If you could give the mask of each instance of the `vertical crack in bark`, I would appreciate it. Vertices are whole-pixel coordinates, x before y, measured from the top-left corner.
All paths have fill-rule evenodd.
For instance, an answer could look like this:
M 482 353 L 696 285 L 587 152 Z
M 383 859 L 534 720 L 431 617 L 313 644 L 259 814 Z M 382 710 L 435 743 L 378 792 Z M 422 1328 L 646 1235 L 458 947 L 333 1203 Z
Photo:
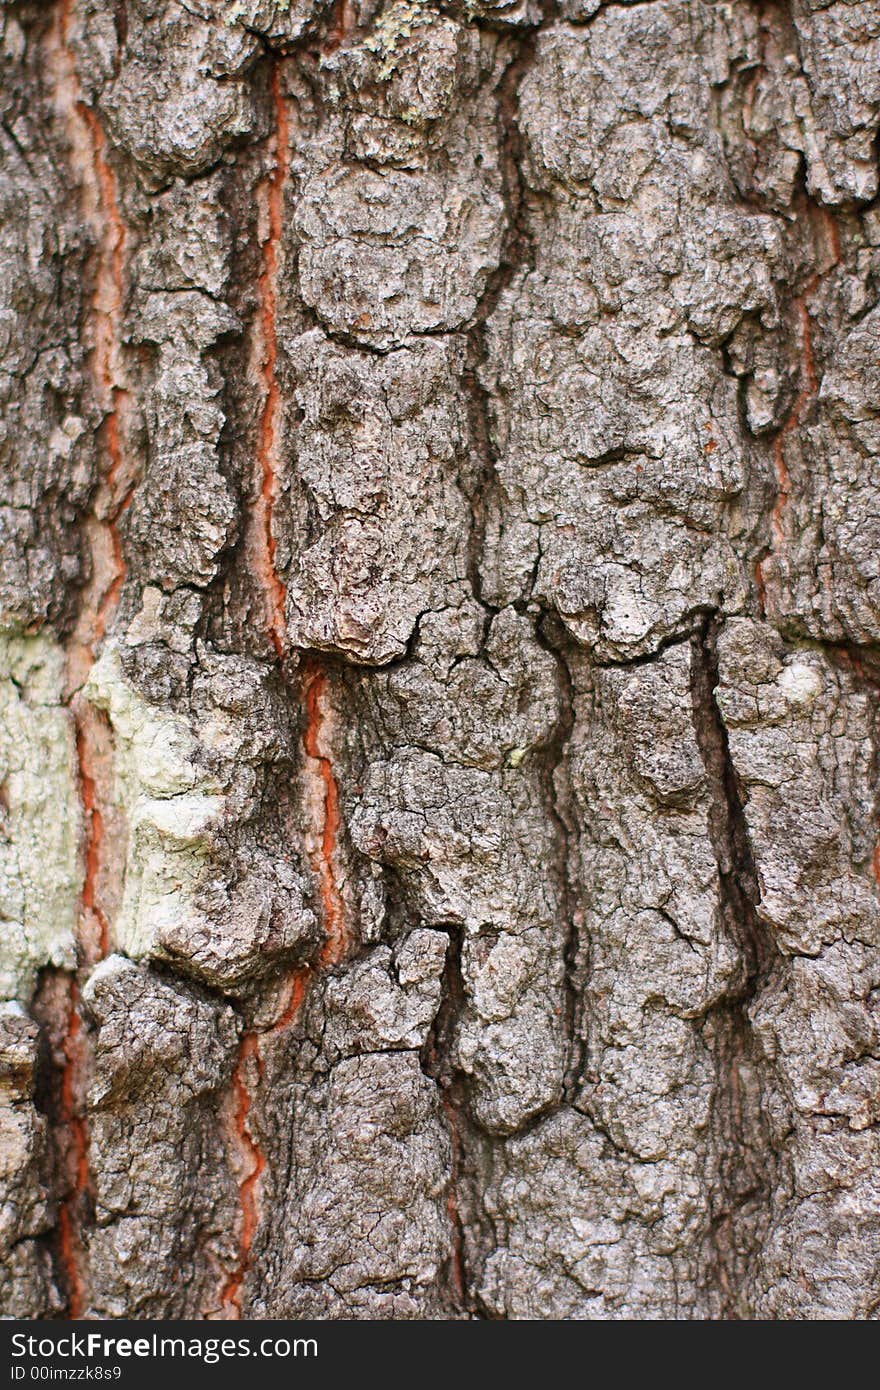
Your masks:
M 262 1033 L 250 1030 L 243 1039 L 232 1083 L 237 1101 L 233 1133 L 246 1173 L 239 1186 L 241 1226 L 237 1264 L 221 1295 L 221 1303 L 231 1318 L 242 1317 L 241 1292 L 258 1226 L 261 1179 L 268 1162 L 247 1120 L 254 1101 L 247 1079 L 252 1060 L 256 1063 L 258 1082 L 262 1077 L 261 1037 L 286 1030 L 295 1023 L 316 973 L 339 964 L 351 950 L 352 941 L 337 868 L 339 830 L 341 823 L 338 786 L 330 757 L 325 748 L 327 671 L 315 662 L 305 669 L 301 700 L 306 720 L 303 738 L 311 822 L 309 859 L 320 892 L 326 938 L 317 965 L 298 968 L 290 977 L 287 1003 L 275 1022 Z M 281 63 L 273 64 L 271 86 L 276 119 L 274 168 L 263 194 L 268 228 L 263 247 L 263 263 L 258 282 L 260 302 L 259 369 L 265 393 L 258 434 L 257 450 L 260 475 L 254 567 L 266 598 L 269 631 L 278 659 L 283 661 L 287 650 L 286 589 L 277 571 L 274 513 L 279 497 L 278 450 L 282 405 L 277 373 L 277 283 L 283 233 L 283 203 L 290 165 L 290 127 L 286 102 L 281 87 Z
M 61 1078 L 59 1113 L 59 1123 L 67 1141 L 67 1190 L 60 1202 L 58 1217 L 59 1262 L 64 1277 L 68 1300 L 67 1315 L 69 1319 L 81 1319 L 85 1308 L 87 1279 L 85 1267 L 85 1252 L 82 1239 L 82 1210 L 90 1189 L 89 1136 L 80 1093 L 84 1068 L 84 1037 L 79 1009 L 79 991 L 76 978 L 71 976 L 69 982 L 69 1005 L 63 1042 L 64 1062 Z
M 92 571 L 67 656 L 67 696 L 75 721 L 77 758 L 84 826 L 84 871 L 78 939 L 79 970 L 88 970 L 110 950 L 110 922 L 102 904 L 100 882 L 104 860 L 105 816 L 99 772 L 106 720 L 78 696 L 116 614 L 127 573 L 119 524 L 133 497 L 137 473 L 124 448 L 125 422 L 130 399 L 122 363 L 122 323 L 124 311 L 127 233 L 120 206 L 116 176 L 108 159 L 106 136 L 98 116 L 85 102 L 70 35 L 75 0 L 62 0 L 46 39 L 47 65 L 54 84 L 55 105 L 69 138 L 71 164 L 97 244 L 95 284 L 90 306 L 94 337 L 91 368 L 96 400 L 104 415 L 100 435 L 105 461 L 92 513 L 86 525 Z M 71 975 L 56 1140 L 61 1169 L 71 1166 L 70 1189 L 61 1201 L 59 1216 L 59 1259 L 68 1293 L 68 1317 L 81 1317 L 87 1300 L 87 1275 L 82 1228 L 82 1207 L 91 1186 L 88 1128 L 82 1093 L 88 1055 L 80 1010 L 78 976 Z M 63 1162 L 66 1149 L 73 1152 L 72 1166 Z
M 574 687 L 571 671 L 564 650 L 564 630 L 555 631 L 551 615 L 536 626 L 537 641 L 554 659 L 557 665 L 561 695 L 561 716 L 554 734 L 544 753 L 545 799 L 556 833 L 561 910 L 566 926 L 566 937 L 563 951 L 566 1029 L 568 1044 L 568 1057 L 563 1080 L 563 1099 L 566 1104 L 573 1102 L 581 1076 L 585 1051 L 581 1031 L 582 983 L 578 977 L 581 938 L 580 927 L 581 916 L 571 884 L 569 861 L 571 835 L 577 835 L 577 829 L 559 798 L 556 780 L 557 773 L 564 763 L 566 747 L 573 733 L 575 724 Z
M 258 495 L 249 523 L 248 548 L 253 572 L 264 597 L 267 629 L 278 660 L 283 662 L 287 652 L 286 589 L 278 571 L 274 516 L 280 495 L 278 446 L 282 420 L 282 403 L 277 371 L 278 353 L 278 284 L 284 226 L 284 199 L 290 168 L 290 117 L 282 86 L 282 61 L 276 58 L 271 67 L 270 90 L 274 115 L 274 154 L 272 170 L 258 192 L 258 213 L 265 223 L 261 266 L 257 281 L 259 307 L 256 340 L 256 371 L 262 385 L 263 401 L 257 428 L 256 451 Z M 237 1262 L 220 1295 L 221 1306 L 230 1319 L 240 1319 L 243 1282 L 250 1266 L 253 1243 L 260 1221 L 261 1180 L 268 1161 L 248 1121 L 254 1098 L 248 1076 L 255 1065 L 257 1084 L 262 1076 L 261 1033 L 250 1030 L 243 1037 L 232 1081 L 235 1109 L 231 1128 L 234 1147 L 238 1150 L 244 1175 L 239 1184 L 240 1225 Z M 278 1031 L 293 1024 L 304 1000 L 311 970 L 302 968 L 292 975 L 288 1003 L 268 1032 Z
M 742 1251 L 752 1244 L 736 1238 L 735 1222 L 760 1220 L 768 1205 L 778 1164 L 763 1111 L 761 1090 L 767 1079 L 767 1064 L 751 1025 L 748 1006 L 766 983 L 778 957 L 773 939 L 757 912 L 760 892 L 737 775 L 731 757 L 726 729 L 715 696 L 719 678 L 717 652 L 718 618 L 705 619 L 692 641 L 692 691 L 695 734 L 706 772 L 710 796 L 709 833 L 717 865 L 722 922 L 740 955 L 741 971 L 724 998 L 707 1017 L 703 1038 L 716 1056 L 716 1082 L 712 1099 L 712 1127 L 717 1148 L 717 1188 L 713 1195 L 711 1230 L 712 1258 L 725 1317 L 750 1316 L 744 1283 L 747 1272 Z
M 771 517 L 771 542 L 770 555 L 781 555 L 785 546 L 785 518 L 792 491 L 792 479 L 786 456 L 786 439 L 798 429 L 808 405 L 818 396 L 819 382 L 813 344 L 813 325 L 809 304 L 824 280 L 841 261 L 841 248 L 838 228 L 830 211 L 817 207 L 814 214 L 822 224 L 816 241 L 824 245 L 826 263 L 815 271 L 793 303 L 799 326 L 799 363 L 800 385 L 791 409 L 773 443 L 773 459 L 777 482 L 777 494 Z M 765 556 L 756 564 L 755 575 L 761 615 L 766 614 L 767 600 L 764 566 L 769 556 Z
M 130 402 L 122 361 L 122 326 L 125 290 L 127 230 L 120 206 L 116 176 L 107 156 L 107 138 L 97 115 L 84 100 L 70 37 L 74 0 L 61 0 L 57 22 L 50 34 L 48 56 L 54 78 L 57 108 L 67 128 L 72 166 L 84 199 L 86 218 L 97 241 L 97 268 L 91 308 L 94 335 L 92 374 L 97 400 L 104 416 L 102 432 L 106 462 L 89 532 L 93 575 L 85 594 L 71 654 L 71 686 L 76 690 L 84 683 L 97 649 L 113 621 L 127 573 L 118 524 L 132 501 L 137 472 L 124 447 L 125 425 Z
M 341 822 L 338 787 L 331 760 L 322 747 L 327 719 L 326 697 L 327 673 L 321 666 L 313 665 L 306 673 L 304 701 L 307 718 L 304 739 L 306 757 L 312 765 L 307 773 L 314 786 L 312 802 L 315 809 L 310 857 L 313 871 L 320 887 L 326 939 L 320 958 L 320 967 L 328 968 L 340 963 L 348 953 L 352 943 L 340 886 L 337 863 L 339 834 Z
M 277 374 L 277 290 L 283 229 L 284 196 L 290 168 L 290 126 L 288 108 L 281 85 L 282 69 L 280 61 L 273 63 L 270 85 L 275 119 L 273 170 L 260 194 L 261 212 L 266 220 L 266 234 L 262 246 L 262 265 L 257 283 L 259 302 L 258 371 L 265 394 L 258 427 L 257 456 L 259 471 L 259 493 L 254 521 L 256 529 L 252 550 L 255 570 L 265 597 L 269 635 L 279 660 L 283 660 L 287 644 L 286 615 L 286 588 L 278 572 L 274 518 L 279 495 L 279 471 L 278 446 L 282 413 L 281 395 Z
M 520 87 L 536 56 L 536 28 L 519 37 L 518 51 L 503 75 L 499 90 L 498 125 L 505 203 L 508 217 L 508 228 L 500 264 L 487 285 L 468 336 L 468 359 L 464 381 L 467 391 L 471 430 L 483 468 L 472 503 L 473 515 L 468 576 L 474 596 L 483 607 L 492 609 L 483 596 L 480 566 L 484 548 L 487 519 L 487 499 L 498 486 L 496 451 L 491 429 L 491 394 L 479 379 L 479 369 L 486 356 L 486 324 L 519 270 L 532 264 L 533 235 L 527 219 L 526 192 L 522 174 L 522 141 L 516 112 Z M 575 972 L 580 941 L 568 870 L 570 828 L 559 804 L 554 778 L 574 726 L 572 678 L 562 651 L 562 643 L 549 641 L 540 621 L 534 623 L 536 640 L 556 661 L 564 699 L 562 721 L 545 753 L 543 773 L 544 803 L 554 829 L 558 852 L 558 877 L 567 932 L 563 954 L 566 1025 L 569 1055 L 563 1080 L 563 1094 L 567 1101 L 573 1093 L 582 1062 L 582 1048 L 577 1040 L 579 995 Z
M 516 115 L 519 88 L 535 57 L 535 37 L 531 31 L 520 37 L 517 53 L 504 72 L 499 88 L 497 128 L 502 177 L 502 193 L 507 214 L 507 227 L 498 267 L 489 278 L 466 336 L 467 347 L 466 364 L 463 376 L 471 433 L 480 463 L 480 475 L 473 490 L 465 489 L 473 511 L 468 562 L 468 579 L 475 598 L 485 607 L 491 607 L 483 598 L 480 564 L 484 547 L 487 521 L 487 498 L 498 485 L 494 444 L 492 439 L 490 393 L 480 382 L 479 369 L 486 356 L 486 323 L 520 267 L 528 264 L 531 253 L 531 235 L 523 220 L 524 193 L 520 168 L 520 136 Z
M 287 1000 L 282 1011 L 268 1030 L 269 1035 L 281 1032 L 294 1024 L 305 1001 L 306 996 L 313 977 L 316 973 L 314 967 L 306 966 L 295 970 L 289 978 Z
M 341 887 L 338 861 L 341 820 L 338 785 L 331 758 L 326 749 L 328 717 L 326 669 L 314 662 L 305 669 L 301 702 L 306 716 L 303 740 L 306 762 L 307 798 L 311 814 L 310 861 L 322 901 L 325 942 L 316 964 L 297 968 L 290 976 L 286 1004 L 274 1022 L 262 1031 L 250 1030 L 243 1037 L 233 1077 L 235 1109 L 231 1127 L 244 1174 L 239 1186 L 241 1221 L 236 1266 L 221 1291 L 221 1304 L 230 1319 L 242 1318 L 241 1296 L 244 1279 L 250 1266 L 253 1243 L 260 1221 L 261 1178 L 269 1162 L 248 1120 L 254 1101 L 254 1088 L 248 1077 L 255 1065 L 257 1084 L 262 1080 L 261 1038 L 283 1032 L 296 1022 L 313 981 L 322 972 L 342 963 L 353 949 L 354 940 Z
M 241 1301 L 244 1280 L 250 1267 L 253 1243 L 261 1220 L 261 1178 L 268 1165 L 268 1159 L 250 1125 L 248 1118 L 254 1102 L 255 1087 L 249 1082 L 248 1073 L 255 1069 L 257 1085 L 263 1078 L 262 1037 L 284 1031 L 296 1021 L 315 971 L 310 967 L 303 967 L 292 973 L 287 1003 L 278 1018 L 264 1031 L 250 1030 L 242 1037 L 232 1081 L 234 1110 L 230 1123 L 233 1141 L 238 1151 L 243 1176 L 239 1183 L 240 1228 L 236 1263 L 221 1291 L 220 1302 L 229 1320 L 240 1320 L 243 1315 Z
M 132 468 L 126 459 L 123 444 L 123 417 L 129 402 L 129 394 L 122 382 L 121 349 L 121 329 L 124 299 L 125 257 L 127 235 L 119 204 L 116 177 L 106 157 L 106 137 L 96 114 L 81 101 L 76 105 L 87 126 L 91 139 L 95 172 L 105 226 L 98 279 L 93 307 L 96 321 L 95 376 L 104 397 L 106 442 L 109 465 L 106 476 L 108 498 L 106 523 L 110 537 L 112 552 L 111 576 L 99 603 L 95 620 L 94 643 L 101 641 L 114 617 L 126 576 L 126 568 L 119 529 L 120 519 L 131 503 L 135 484 Z
M 89 1135 L 82 1104 L 82 1092 L 89 1059 L 79 1006 L 79 986 L 75 973 L 69 970 L 47 967 L 41 971 L 29 1010 L 39 1029 L 39 1046 L 34 1073 L 34 1105 L 45 1118 L 51 1149 L 53 1192 L 58 1207 L 55 1225 L 44 1234 L 65 1300 L 64 1317 L 75 1319 L 83 1317 L 87 1299 L 87 1274 L 81 1230 L 90 1213 Z
M 447 1091 L 442 1091 L 442 1103 L 449 1130 L 452 1150 L 450 1177 L 447 1192 L 447 1213 L 452 1231 L 453 1244 L 450 1263 L 452 1284 L 458 1305 L 464 1310 L 467 1306 L 467 1294 L 464 1255 L 464 1230 L 458 1195 L 461 1178 L 462 1158 L 462 1146 L 458 1111 L 455 1104 Z
M 233 1078 L 233 1088 L 236 1104 L 233 1125 L 245 1172 L 239 1187 L 241 1222 L 237 1263 L 221 1293 L 221 1305 L 226 1308 L 234 1320 L 242 1317 L 241 1298 L 242 1285 L 249 1266 L 253 1241 L 259 1222 L 259 1183 L 267 1161 L 248 1124 L 248 1116 L 252 1106 L 252 1098 L 247 1079 L 247 1073 L 253 1060 L 259 1078 L 262 1074 L 262 1061 L 259 1048 L 259 1036 L 254 1032 L 249 1032 L 243 1037 Z
M 507 229 L 498 267 L 488 280 L 467 333 L 465 366 L 462 377 L 471 437 L 481 466 L 473 488 L 463 487 L 471 508 L 472 519 L 468 551 L 468 581 L 474 598 L 489 615 L 498 610 L 484 597 L 481 570 L 487 521 L 487 497 L 497 485 L 495 450 L 492 436 L 489 392 L 479 380 L 479 368 L 486 356 L 485 325 L 520 266 L 528 263 L 532 243 L 521 218 L 524 198 L 519 164 L 520 136 L 516 118 L 516 104 L 520 85 L 536 54 L 533 31 L 519 37 L 517 50 L 502 76 L 499 89 L 497 126 Z M 475 1303 L 469 1292 L 461 1189 L 466 1177 L 468 1128 L 463 1083 L 452 1065 L 451 1052 L 456 1022 L 466 1005 L 461 966 L 462 939 L 460 927 L 451 928 L 440 1008 L 422 1054 L 423 1071 L 437 1083 L 451 1143 L 451 1164 L 447 1192 L 447 1212 L 453 1237 L 448 1276 L 452 1304 L 462 1315 L 475 1312 Z M 549 810 L 556 823 L 555 802 Z
M 84 916 L 92 915 L 98 926 L 97 951 L 84 950 L 89 965 L 96 962 L 89 957 L 96 953 L 98 959 L 104 959 L 110 951 L 110 922 L 100 900 L 99 877 L 103 860 L 105 821 L 98 789 L 99 770 L 97 764 L 96 736 L 92 727 L 100 718 L 99 714 L 86 704 L 77 702 L 76 715 L 76 743 L 82 805 L 85 821 L 85 873 L 81 899 L 81 909 Z M 84 946 L 83 936 L 89 925 L 86 919 L 81 930 L 80 947 Z
M 441 1002 L 421 1055 L 421 1065 L 425 1074 L 433 1079 L 440 1091 L 440 1101 L 448 1128 L 451 1148 L 451 1163 L 446 1195 L 446 1208 L 452 1235 L 452 1244 L 448 1268 L 448 1279 L 453 1307 L 463 1315 L 472 1311 L 468 1288 L 464 1222 L 461 1201 L 461 1189 L 466 1155 L 463 1130 L 464 1100 L 461 1081 L 452 1063 L 451 1054 L 456 1023 L 465 1005 L 465 992 L 461 963 L 463 939 L 461 927 L 448 926 L 449 938 L 442 981 Z
M 743 1000 L 750 998 L 776 958 L 776 948 L 756 909 L 760 892 L 738 781 L 730 753 L 727 732 L 715 696 L 719 678 L 717 651 L 718 619 L 709 617 L 702 622 L 692 641 L 692 692 L 695 735 L 706 771 L 710 795 L 709 831 L 718 869 L 722 915 L 726 929 L 739 950 L 743 965 L 742 977 L 737 988 L 737 997 Z
M 84 102 L 69 35 L 74 0 L 61 0 L 57 26 L 50 39 L 50 62 L 55 74 L 57 101 L 70 136 L 72 164 L 87 203 L 87 215 L 98 242 L 98 261 L 91 307 L 95 338 L 91 368 L 98 401 L 104 413 L 102 432 L 107 462 L 92 519 L 98 524 L 91 534 L 93 579 L 87 589 L 69 656 L 68 682 L 71 692 L 80 690 L 96 657 L 97 649 L 113 621 L 127 573 L 118 523 L 133 498 L 136 471 L 124 451 L 124 420 L 130 399 L 122 367 L 122 322 L 124 307 L 127 232 L 120 208 L 116 177 L 106 155 L 106 137 L 97 115 Z M 81 780 L 88 833 L 86 887 L 83 894 L 94 901 L 94 884 L 100 859 L 103 819 L 96 801 L 92 731 L 74 703 Z M 101 954 L 106 954 L 107 940 L 103 941 Z

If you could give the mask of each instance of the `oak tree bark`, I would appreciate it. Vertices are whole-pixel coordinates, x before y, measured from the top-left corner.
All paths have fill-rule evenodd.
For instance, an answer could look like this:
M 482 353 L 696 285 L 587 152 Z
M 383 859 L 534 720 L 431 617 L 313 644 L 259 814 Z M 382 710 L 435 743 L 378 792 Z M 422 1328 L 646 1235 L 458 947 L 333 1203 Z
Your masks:
M 880 219 L 877 203 L 880 43 L 879 0 L 558 0 L 7 0 L 1 5 L 0 334 L 0 989 L 0 1309 L 31 1317 L 871 1318 L 880 1307 L 880 861 L 875 803 L 880 626 Z

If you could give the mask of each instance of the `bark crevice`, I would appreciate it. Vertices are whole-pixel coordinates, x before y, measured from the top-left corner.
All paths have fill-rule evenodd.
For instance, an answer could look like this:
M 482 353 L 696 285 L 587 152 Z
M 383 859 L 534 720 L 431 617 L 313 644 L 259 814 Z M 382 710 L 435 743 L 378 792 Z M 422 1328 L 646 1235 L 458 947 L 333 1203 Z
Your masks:
M 761 893 L 739 782 L 730 752 L 728 736 L 715 694 L 719 681 L 717 642 L 721 621 L 717 616 L 707 617 L 693 635 L 691 668 L 694 727 L 709 786 L 708 828 L 717 864 L 720 915 L 729 939 L 736 947 L 741 967 L 722 998 L 708 1013 L 700 1031 L 715 1060 L 716 1082 L 712 1097 L 711 1123 L 716 1171 L 710 1206 L 710 1266 L 725 1318 L 751 1317 L 748 1250 L 756 1248 L 779 1179 L 780 1161 L 764 1113 L 764 1091 L 772 1079 L 750 1019 L 751 1003 L 768 984 L 780 957 L 773 937 L 758 911 Z

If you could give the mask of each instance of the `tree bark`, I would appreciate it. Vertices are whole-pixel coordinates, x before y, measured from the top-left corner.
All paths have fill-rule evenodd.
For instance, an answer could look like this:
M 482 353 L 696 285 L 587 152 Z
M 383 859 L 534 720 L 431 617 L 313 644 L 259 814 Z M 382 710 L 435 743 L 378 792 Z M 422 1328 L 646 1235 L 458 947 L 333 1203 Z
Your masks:
M 874 1318 L 880 1305 L 880 858 L 875 808 L 880 626 L 880 220 L 876 202 L 880 75 L 879 0 L 655 0 L 651 3 L 384 0 L 8 0 L 0 6 L 2 198 L 0 509 L 0 1061 L 0 1309 L 25 1318 Z

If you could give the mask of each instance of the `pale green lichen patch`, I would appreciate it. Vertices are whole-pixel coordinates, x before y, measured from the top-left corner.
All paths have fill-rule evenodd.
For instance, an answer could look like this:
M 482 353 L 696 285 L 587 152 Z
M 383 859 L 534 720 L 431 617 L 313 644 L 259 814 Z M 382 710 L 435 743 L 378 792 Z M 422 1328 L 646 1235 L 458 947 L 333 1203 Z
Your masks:
M 411 36 L 415 28 L 429 26 L 437 17 L 436 13 L 418 0 L 399 0 L 384 11 L 375 21 L 372 34 L 365 42 L 365 47 L 384 60 L 378 74 L 380 80 L 387 80 L 395 70 L 398 60 L 398 48 L 402 40 Z
M 62 704 L 64 652 L 49 635 L 0 637 L 0 996 L 27 999 L 32 992 L 38 970 L 47 965 L 74 966 L 78 907 L 82 884 L 81 823 L 74 722 L 69 710 Z
M 223 810 L 223 789 L 205 769 L 199 755 L 199 745 L 187 720 L 147 702 L 127 681 L 117 650 L 110 646 L 92 669 L 84 691 L 90 702 L 107 713 L 113 731 L 115 750 L 115 793 L 128 827 L 124 893 L 115 935 L 119 948 L 134 958 L 164 954 L 161 943 L 186 937 L 188 924 L 196 918 L 192 897 L 205 873 L 212 826 L 216 824 Z

